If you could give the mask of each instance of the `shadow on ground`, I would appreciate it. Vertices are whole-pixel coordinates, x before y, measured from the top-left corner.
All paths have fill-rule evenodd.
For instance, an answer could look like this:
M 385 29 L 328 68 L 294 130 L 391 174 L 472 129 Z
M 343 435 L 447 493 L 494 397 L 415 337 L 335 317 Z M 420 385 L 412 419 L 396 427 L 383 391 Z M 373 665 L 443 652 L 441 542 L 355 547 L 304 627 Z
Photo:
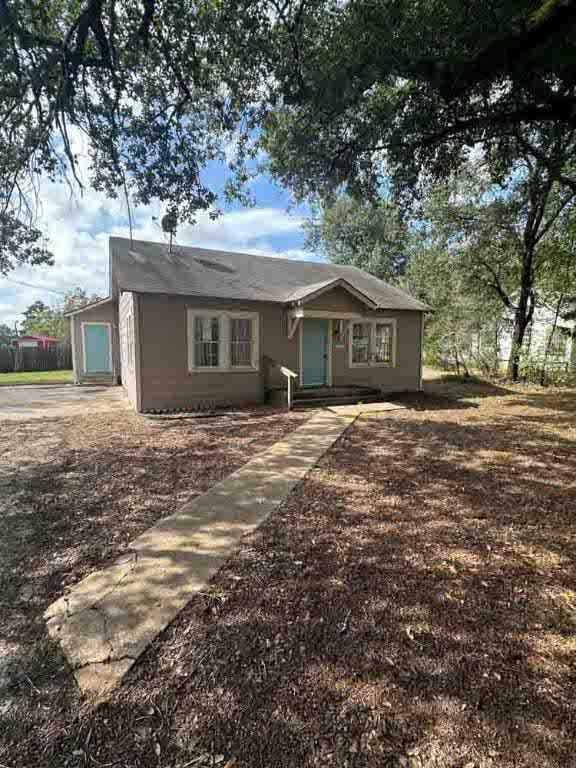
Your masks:
M 42 612 L 71 585 L 121 554 L 129 541 L 198 493 L 202 493 L 299 424 L 305 418 L 300 414 L 273 413 L 268 409 L 246 421 L 230 423 L 215 435 L 194 424 L 179 423 L 167 430 L 164 425 L 146 424 L 133 414 L 93 415 L 82 419 L 14 422 L 3 425 L 0 446 L 0 765 L 63 765 L 70 756 L 58 755 L 58 743 L 65 739 L 78 714 L 80 701 L 67 663 L 47 635 Z
M 30 703 L 26 721 L 15 722 L 10 710 L 2 711 L 0 729 L 12 728 L 11 765 L 118 765 L 133 767 L 233 765 L 237 768 L 321 766 L 429 768 L 566 768 L 573 759 L 576 730 L 573 656 L 575 649 L 575 437 L 561 412 L 505 399 L 507 394 L 489 396 L 477 407 L 416 408 L 360 420 L 274 515 L 249 538 L 216 576 L 206 595 L 196 597 L 145 654 L 109 703 L 96 708 L 80 708 L 68 683 L 63 683 L 57 708 L 30 674 L 37 691 L 23 678 L 18 684 Z

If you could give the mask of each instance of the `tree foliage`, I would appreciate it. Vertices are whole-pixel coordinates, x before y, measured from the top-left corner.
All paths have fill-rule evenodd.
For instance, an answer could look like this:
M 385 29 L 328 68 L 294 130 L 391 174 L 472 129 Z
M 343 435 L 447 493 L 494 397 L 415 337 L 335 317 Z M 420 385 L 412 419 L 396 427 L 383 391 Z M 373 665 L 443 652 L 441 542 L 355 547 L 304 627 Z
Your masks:
M 55 338 L 64 338 L 67 334 L 67 322 L 58 307 L 50 307 L 43 302 L 38 300 L 33 303 L 23 312 L 24 320 L 22 321 L 20 330 L 23 335 L 42 335 L 51 336 Z
M 81 183 L 74 138 L 81 135 L 89 153 L 88 184 L 113 198 L 124 193 L 135 206 L 158 198 L 170 211 L 178 211 L 180 221 L 192 221 L 196 211 L 213 207 L 217 194 L 203 181 L 202 170 L 211 161 L 227 157 L 239 176 L 230 180 L 230 195 L 240 194 L 242 160 L 250 154 L 249 139 L 261 77 L 256 52 L 246 51 L 244 66 L 238 67 L 243 40 L 262 23 L 268 24 L 262 5 L 240 0 L 221 3 L 205 0 L 194 4 L 179 0 L 97 0 L 39 3 L 28 0 L 0 0 L 0 212 L 4 219 L 30 228 L 34 211 L 33 194 L 42 178 L 57 180 L 66 175 Z M 18 253 L 12 239 L 2 236 L 0 247 L 5 266 Z
M 526 156 L 501 190 L 501 196 L 494 200 L 472 203 L 471 208 L 464 205 L 453 206 L 451 214 L 458 219 L 467 239 L 464 250 L 472 279 L 494 292 L 514 319 L 512 350 L 509 363 L 509 375 L 514 381 L 518 378 L 525 333 L 534 315 L 535 308 L 543 299 L 545 280 L 553 272 L 562 271 L 562 253 L 558 246 L 564 227 L 573 215 L 576 204 L 576 192 L 559 182 L 547 165 Z M 573 138 L 564 137 L 560 145 L 554 144 L 550 152 L 571 151 Z
M 481 142 L 486 151 L 498 157 L 505 175 L 516 158 L 515 138 L 520 130 L 527 139 L 536 128 L 553 124 L 568 128 L 576 126 L 576 85 L 573 76 L 575 2 L 525 2 L 488 0 L 481 4 L 389 0 L 383 3 L 358 2 L 325 4 L 326 14 L 315 16 L 304 31 L 293 87 L 285 86 L 287 99 L 270 119 L 266 138 L 273 172 L 300 195 L 326 192 L 343 184 L 367 197 L 377 195 L 384 174 L 392 174 L 396 191 L 412 193 L 426 177 L 446 178 L 460 167 L 468 149 Z
M 420 292 L 426 293 L 438 280 L 438 274 L 443 274 L 437 297 L 423 296 L 436 309 L 435 301 L 439 300 L 438 322 L 447 318 L 446 326 L 459 326 L 457 307 L 462 302 L 470 308 L 469 319 L 477 318 L 479 329 L 487 319 L 505 315 L 513 320 L 513 343 L 509 364 L 509 376 L 517 380 L 526 332 L 537 306 L 556 302 L 561 294 L 569 298 L 576 283 L 576 263 L 573 259 L 574 241 L 570 234 L 576 214 L 576 193 L 550 173 L 549 165 L 527 155 L 515 165 L 514 170 L 500 185 L 490 184 L 490 173 L 480 163 L 472 164 L 451 184 L 436 188 L 427 201 L 428 244 L 439 251 L 440 257 L 430 260 L 430 255 L 420 256 L 410 273 Z M 569 173 L 564 164 L 565 154 L 571 152 L 574 138 L 567 134 L 547 148 L 549 158 L 553 157 Z
M 246 161 L 255 156 L 261 138 L 271 154 L 271 170 L 299 195 L 347 184 L 352 191 L 376 194 L 386 167 L 392 172 L 397 190 L 412 190 L 424 174 L 447 176 L 461 163 L 464 149 L 480 141 L 506 165 L 512 154 L 509 139 L 520 128 L 554 124 L 561 128 L 574 127 L 576 118 L 573 69 L 576 4 L 571 0 L 488 0 L 481 4 L 387 0 L 383 2 L 324 0 L 149 0 L 59 0 L 45 4 L 27 0 L 0 0 L 0 268 L 5 272 L 15 261 L 38 263 L 51 257 L 36 247 L 34 195 L 41 179 L 76 177 L 112 197 L 122 194 L 135 206 L 157 199 L 182 222 L 193 221 L 197 210 L 213 210 L 217 200 L 202 171 L 213 160 L 227 161 L 232 172 L 225 194 L 245 200 Z M 80 179 L 75 138 L 84 140 L 90 165 Z
M 23 313 L 24 319 L 21 325 L 21 333 L 26 334 L 32 334 L 45 335 L 64 340 L 68 338 L 70 333 L 69 320 L 65 313 L 78 309 L 100 298 L 97 294 L 90 295 L 83 289 L 78 287 L 67 292 L 61 303 L 50 306 L 39 300 L 30 305 Z
M 64 314 L 81 308 L 102 298 L 98 293 L 89 294 L 84 288 L 76 287 L 65 294 L 61 307 L 62 311 Z
M 26 224 L 16 212 L 1 206 L 1 190 L 0 193 L 0 275 L 5 275 L 17 266 L 24 265 L 36 266 L 41 265 L 50 265 L 54 264 L 52 253 L 47 249 L 41 232 L 37 227 Z M 3 162 L 0 158 L 0 167 Z
M 375 205 L 358 201 L 348 197 L 341 197 L 327 205 L 314 207 L 312 216 L 305 223 L 306 247 L 335 263 L 353 265 L 365 270 L 385 281 L 396 282 L 404 274 L 417 238 L 403 218 L 399 209 L 393 202 L 384 199 Z
M 17 334 L 14 328 L 5 323 L 0 323 L 0 347 L 10 346 L 12 339 L 16 338 Z
M 391 174 L 397 191 L 411 194 L 426 177 L 446 178 L 460 167 L 468 149 L 479 143 L 500 161 L 505 176 L 516 157 L 515 137 L 520 130 L 528 144 L 531 133 L 552 124 L 568 130 L 576 125 L 576 83 L 574 76 L 576 3 L 568 1 L 491 0 L 478 4 L 412 0 L 388 0 L 379 4 L 361 0 L 346 3 L 322 2 L 323 13 L 307 11 L 291 79 L 284 81 L 284 102 L 269 119 L 266 140 L 274 174 L 299 194 L 324 193 L 343 185 L 366 196 L 377 196 L 384 174 Z
M 432 231 L 422 242 L 407 270 L 405 284 L 407 289 L 434 309 L 426 320 L 425 351 L 430 364 L 450 364 L 468 375 L 470 366 L 481 368 L 487 373 L 493 373 L 498 367 L 498 339 L 502 309 L 500 301 L 488 292 L 479 291 L 472 281 L 465 262 L 454 254 L 440 232 Z

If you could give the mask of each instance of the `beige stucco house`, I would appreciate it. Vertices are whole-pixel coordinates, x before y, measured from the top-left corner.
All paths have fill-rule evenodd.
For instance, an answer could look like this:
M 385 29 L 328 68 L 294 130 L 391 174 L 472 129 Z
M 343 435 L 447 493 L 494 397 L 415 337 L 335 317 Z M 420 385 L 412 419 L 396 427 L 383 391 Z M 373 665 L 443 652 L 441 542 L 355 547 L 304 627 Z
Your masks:
M 348 399 L 364 399 L 384 393 L 420 390 L 422 383 L 422 339 L 424 314 L 428 307 L 400 290 L 354 267 L 185 247 L 111 237 L 110 242 L 110 297 L 70 313 L 75 382 L 121 384 L 137 411 L 207 408 L 258 403 L 270 398 L 290 404 L 304 397 L 335 395 Z

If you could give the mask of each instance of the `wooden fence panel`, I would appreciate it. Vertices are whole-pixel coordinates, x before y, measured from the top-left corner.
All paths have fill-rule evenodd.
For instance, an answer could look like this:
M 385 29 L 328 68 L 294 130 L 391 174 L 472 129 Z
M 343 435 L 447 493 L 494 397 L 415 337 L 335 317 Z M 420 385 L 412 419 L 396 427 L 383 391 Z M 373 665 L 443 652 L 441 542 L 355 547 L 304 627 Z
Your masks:
M 10 372 L 13 371 L 13 355 L 11 349 L 8 347 L 2 347 L 0 350 L 0 373 Z
M 67 370 L 72 369 L 72 353 L 70 343 L 63 343 L 51 347 L 47 349 L 30 347 L 16 347 L 0 349 L 0 372 L 8 372 L 12 371 L 23 372 L 55 370 Z

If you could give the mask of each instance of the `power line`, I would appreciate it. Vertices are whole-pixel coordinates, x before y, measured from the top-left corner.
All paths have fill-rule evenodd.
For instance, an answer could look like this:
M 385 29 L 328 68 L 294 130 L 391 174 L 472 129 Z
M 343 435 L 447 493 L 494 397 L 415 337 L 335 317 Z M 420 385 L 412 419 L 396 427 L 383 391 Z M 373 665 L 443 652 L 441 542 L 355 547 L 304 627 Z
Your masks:
M 35 289 L 41 291 L 45 291 L 65 296 L 67 291 L 50 288 L 45 286 L 41 286 L 12 278 L 5 276 L 4 275 L 3 279 L 23 286 Z

